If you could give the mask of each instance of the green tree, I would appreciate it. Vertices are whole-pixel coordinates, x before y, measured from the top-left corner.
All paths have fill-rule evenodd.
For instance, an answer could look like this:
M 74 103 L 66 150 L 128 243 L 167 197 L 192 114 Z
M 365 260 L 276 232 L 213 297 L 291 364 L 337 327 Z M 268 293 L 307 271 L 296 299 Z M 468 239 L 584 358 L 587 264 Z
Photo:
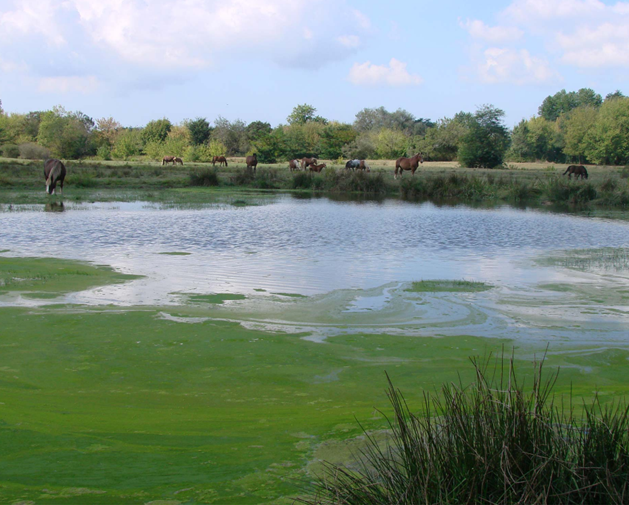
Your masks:
M 462 166 L 469 167 L 478 167 L 493 168 L 502 164 L 505 153 L 509 145 L 509 133 L 503 122 L 504 111 L 491 105 L 484 105 L 477 111 L 469 122 L 469 129 L 462 139 L 458 154 L 458 159 Z
M 406 154 L 407 148 L 408 138 L 402 131 L 387 128 L 383 128 L 375 135 L 375 147 L 378 158 L 383 159 L 396 159 Z
M 600 108 L 595 124 L 590 128 L 585 136 L 585 154 L 588 159 L 600 164 L 629 164 L 629 98 L 619 98 L 606 101 Z
M 564 89 L 551 96 L 547 97 L 540 106 L 538 112 L 540 116 L 549 121 L 556 121 L 562 113 L 566 113 L 575 108 L 582 106 L 588 106 L 599 107 L 602 103 L 602 99 L 601 95 L 596 93 L 590 88 L 582 88 L 575 92 L 568 92 Z
M 38 143 L 50 149 L 56 156 L 67 159 L 76 159 L 96 152 L 91 137 L 91 133 L 94 123 L 89 117 L 80 112 L 69 113 L 62 107 L 58 106 L 44 113 L 41 118 L 38 134 Z
M 221 116 L 215 120 L 215 127 L 211 135 L 212 140 L 216 140 L 222 143 L 225 147 L 227 151 L 221 154 L 230 155 L 243 155 L 248 151 L 250 144 L 247 138 L 246 125 L 242 120 L 238 119 L 232 122 Z
M 585 157 L 587 149 L 587 144 L 586 139 L 590 130 L 595 124 L 600 110 L 591 106 L 582 106 L 574 109 L 559 118 L 559 126 L 564 136 L 564 146 L 563 151 L 567 156 L 576 157 L 580 164 Z
M 373 159 L 376 155 L 375 139 L 376 133 L 374 132 L 365 132 L 358 135 L 354 141 L 347 144 L 342 148 L 342 153 L 345 158 L 352 159 Z
M 146 125 L 142 131 L 142 139 L 145 144 L 149 142 L 157 141 L 161 142 L 165 141 L 172 127 L 172 123 L 168 119 L 164 118 L 163 119 L 155 120 L 151 121 Z
M 529 138 L 530 133 L 527 119 L 522 119 L 514 128 L 511 135 L 511 144 L 508 156 L 508 158 L 514 161 L 533 161 L 535 158 L 535 148 L 531 144 Z
M 450 161 L 456 159 L 461 142 L 469 128 L 469 124 L 472 119 L 472 114 L 469 113 L 459 112 L 452 118 L 445 118 L 438 120 L 434 126 L 427 129 L 423 138 L 415 138 L 409 143 L 412 148 L 413 154 L 419 151 L 423 152 L 426 159 L 445 161 Z
M 196 119 L 192 120 L 185 120 L 184 124 L 190 132 L 190 137 L 192 145 L 198 146 L 203 144 L 207 142 L 210 137 L 211 131 L 210 125 L 206 118 L 197 117 Z
M 334 122 L 324 127 L 320 132 L 319 145 L 317 149 L 319 156 L 325 159 L 337 159 L 343 155 L 343 147 L 356 139 L 358 133 L 348 124 L 338 123 Z
M 254 121 L 247 125 L 246 130 L 246 135 L 249 142 L 255 142 L 268 135 L 270 135 L 273 129 L 269 123 L 260 121 Z
M 287 121 L 289 125 L 304 125 L 310 122 L 315 122 L 323 124 L 327 124 L 329 121 L 321 116 L 315 115 L 317 109 L 312 106 L 308 104 L 304 104 L 295 106 L 291 114 L 287 117 Z
M 116 136 L 114 147 L 112 153 L 115 158 L 120 159 L 126 159 L 130 157 L 139 155 L 142 151 L 143 145 L 142 130 L 138 129 L 129 128 L 121 131 L 117 137 Z
M 617 98 L 623 98 L 626 96 L 619 90 L 614 91 L 616 92 L 609 93 L 606 95 L 605 100 L 606 101 L 611 100 Z

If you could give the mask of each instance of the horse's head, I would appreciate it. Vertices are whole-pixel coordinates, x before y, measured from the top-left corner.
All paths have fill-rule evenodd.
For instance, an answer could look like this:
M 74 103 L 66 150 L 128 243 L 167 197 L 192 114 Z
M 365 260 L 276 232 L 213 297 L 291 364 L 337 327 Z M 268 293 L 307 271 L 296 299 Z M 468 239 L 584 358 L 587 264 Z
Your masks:
M 418 157 L 419 162 L 423 164 L 423 153 L 421 152 L 416 155 L 417 159 Z

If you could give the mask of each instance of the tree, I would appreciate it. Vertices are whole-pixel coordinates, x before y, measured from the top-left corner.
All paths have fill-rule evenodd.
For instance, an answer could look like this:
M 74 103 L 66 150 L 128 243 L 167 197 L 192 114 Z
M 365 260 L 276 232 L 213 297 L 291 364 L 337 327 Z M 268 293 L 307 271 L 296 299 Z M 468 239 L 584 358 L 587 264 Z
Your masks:
M 600 164 L 625 164 L 629 162 L 629 98 L 619 98 L 606 101 L 601 107 L 594 124 L 585 135 L 585 154 L 587 158 Z
M 469 124 L 472 119 L 472 113 L 459 112 L 452 118 L 445 118 L 438 120 L 435 126 L 427 129 L 424 137 L 419 139 L 414 139 L 411 144 L 414 152 L 420 151 L 424 153 L 425 158 L 433 160 L 450 161 L 456 159 L 457 155 L 462 139 L 468 130 Z
M 357 113 L 354 123 L 354 127 L 358 132 L 362 132 L 378 130 L 385 128 L 402 131 L 407 135 L 424 135 L 427 129 L 435 125 L 430 120 L 421 118 L 417 119 L 409 112 L 403 109 L 399 109 L 394 112 L 389 112 L 383 107 L 372 109 L 367 107 Z
M 227 151 L 222 154 L 233 155 L 243 155 L 248 151 L 250 144 L 247 138 L 246 129 L 246 125 L 242 120 L 238 119 L 232 122 L 220 116 L 215 121 L 215 127 L 211 135 L 212 140 L 216 140 L 220 142 L 226 147 Z
M 321 116 L 315 116 L 317 109 L 312 106 L 308 104 L 304 104 L 300 105 L 297 105 L 293 110 L 291 114 L 287 117 L 287 121 L 289 125 L 304 125 L 310 122 L 315 122 L 323 124 L 327 124 L 329 121 Z
M 67 159 L 76 159 L 95 152 L 95 148 L 90 135 L 94 124 L 93 120 L 86 115 L 80 112 L 69 113 L 63 107 L 57 106 L 42 115 L 39 127 L 37 140 L 40 144 L 50 149 L 56 156 Z
M 538 112 L 540 116 L 549 121 L 556 121 L 562 113 L 566 113 L 575 108 L 581 106 L 588 106 L 599 107 L 602 103 L 602 97 L 589 88 L 583 88 L 575 92 L 568 92 L 564 89 L 551 96 L 547 97 L 540 106 Z
M 483 105 L 474 115 L 470 121 L 468 131 L 462 139 L 458 154 L 458 159 L 462 166 L 469 167 L 478 167 L 493 168 L 502 164 L 504 156 L 509 144 L 509 133 L 503 122 L 504 111 L 491 105 Z
M 142 130 L 138 129 L 129 128 L 121 131 L 116 138 L 114 148 L 112 153 L 115 158 L 124 159 L 141 154 L 141 152 L 143 147 Z
M 532 161 L 535 159 L 534 146 L 531 145 L 530 140 L 530 133 L 527 119 L 522 119 L 520 123 L 514 127 L 511 136 L 511 145 L 509 154 L 509 158 L 516 161 Z
M 122 129 L 122 125 L 112 117 L 106 118 L 101 118 L 96 121 L 96 129 L 101 145 L 106 145 L 110 147 L 114 145 L 115 140 L 119 133 Z
M 558 162 L 559 161 L 564 161 L 563 148 L 564 145 L 562 132 L 560 130 L 557 123 L 549 121 L 542 117 L 533 117 L 528 122 L 528 142 L 531 147 L 534 160 L 542 160 Z
M 387 128 L 383 128 L 375 135 L 375 145 L 376 153 L 379 159 L 396 159 L 406 154 L 408 137 L 402 131 Z
M 319 156 L 325 159 L 337 159 L 343 155 L 343 147 L 356 139 L 357 133 L 350 124 L 332 123 L 323 128 L 320 133 L 319 145 L 317 149 Z
M 559 120 L 559 125 L 564 137 L 564 144 L 563 152 L 569 156 L 577 157 L 580 164 L 587 150 L 587 145 L 586 140 L 588 133 L 595 124 L 600 110 L 591 106 L 582 106 L 574 109 L 567 113 L 562 115 Z
M 611 100 L 617 98 L 624 98 L 625 96 L 620 90 L 616 90 L 616 91 L 612 93 L 608 93 L 605 98 L 605 101 Z
M 375 132 L 365 132 L 359 135 L 356 139 L 343 147 L 342 152 L 345 158 L 354 159 L 367 159 L 374 158 L 376 153 L 375 140 Z
M 156 141 L 161 142 L 165 141 L 172 127 L 171 123 L 168 119 L 164 118 L 163 119 L 155 120 L 151 121 L 146 125 L 142 131 L 142 139 L 145 144 L 149 142 Z
M 190 132 L 190 137 L 192 145 L 201 145 L 207 142 L 210 137 L 211 129 L 209 124 L 206 118 L 197 117 L 196 119 L 192 120 L 185 120 L 184 124 Z
M 273 129 L 269 123 L 260 121 L 255 121 L 246 126 L 246 133 L 247 139 L 251 142 L 257 141 L 266 136 L 271 134 Z

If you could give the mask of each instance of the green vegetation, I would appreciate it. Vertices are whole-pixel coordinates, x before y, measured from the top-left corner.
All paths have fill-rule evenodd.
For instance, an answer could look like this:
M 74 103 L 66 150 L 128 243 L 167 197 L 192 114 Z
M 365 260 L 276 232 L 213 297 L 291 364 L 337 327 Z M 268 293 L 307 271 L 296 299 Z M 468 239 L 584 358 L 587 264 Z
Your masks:
M 243 300 L 247 298 L 243 295 L 239 294 L 225 293 L 215 293 L 217 294 L 205 295 L 196 295 L 192 294 L 188 295 L 188 300 L 192 302 L 198 303 L 202 303 L 221 304 L 225 301 L 234 300 Z
M 413 282 L 411 286 L 407 291 L 414 292 L 480 292 L 492 289 L 492 286 L 486 284 L 481 282 L 477 282 L 461 280 L 424 280 L 417 282 Z
M 358 504 L 440 503 L 444 504 L 485 503 L 621 504 L 626 502 L 629 473 L 629 408 L 624 404 L 602 406 L 598 397 L 584 407 L 582 416 L 574 416 L 572 395 L 557 401 L 551 396 L 559 374 L 542 375 L 542 362 L 536 364 L 532 385 L 528 387 L 516 372 L 513 357 L 506 369 L 503 358 L 491 367 L 491 362 L 472 359 L 476 380 L 468 385 L 464 382 L 443 384 L 441 394 L 425 393 L 423 414 L 415 415 L 401 394 L 389 380 L 388 396 L 394 411 L 390 425 L 392 437 L 384 442 L 365 431 L 367 442 L 354 469 L 328 463 L 317 484 L 318 493 L 314 498 L 299 500 L 307 504 Z

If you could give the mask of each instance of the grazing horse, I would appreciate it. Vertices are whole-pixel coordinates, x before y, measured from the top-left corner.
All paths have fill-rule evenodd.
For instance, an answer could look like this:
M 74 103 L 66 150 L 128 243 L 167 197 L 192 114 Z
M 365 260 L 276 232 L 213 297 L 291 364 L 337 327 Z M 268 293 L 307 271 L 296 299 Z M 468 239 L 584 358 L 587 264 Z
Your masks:
M 368 164 L 367 165 L 366 160 L 360 160 L 359 167 L 358 165 L 357 170 L 362 170 L 366 172 L 370 172 L 370 168 Z
M 349 169 L 354 170 L 360 166 L 361 160 L 358 159 L 348 160 L 345 166 L 346 169 L 351 170 Z
M 182 158 L 178 157 L 174 157 L 173 162 L 174 165 L 178 164 L 183 165 L 183 161 Z
M 317 159 L 315 158 L 308 158 L 304 157 L 301 161 L 301 166 L 302 170 L 306 170 L 309 166 L 318 164 L 317 163 Z
M 567 167 L 566 171 L 562 174 L 564 175 L 568 174 L 569 180 L 574 173 L 576 179 L 579 179 L 580 176 L 582 180 L 583 178 L 588 179 L 588 173 L 586 169 L 583 165 L 572 165 Z
M 164 165 L 168 163 L 172 163 L 174 166 L 175 162 L 175 156 L 164 156 L 162 160 L 162 165 Z
M 55 189 L 58 182 L 60 189 L 60 193 L 63 194 L 63 185 L 66 174 L 66 167 L 59 159 L 48 159 L 44 165 L 44 174 L 46 182 L 46 194 L 55 194 Z
M 300 161 L 296 159 L 289 161 L 289 168 L 291 172 L 294 171 L 299 170 L 300 168 Z
M 256 170 L 257 165 L 258 161 L 257 158 L 257 154 L 254 153 L 253 155 L 249 156 L 246 157 L 246 161 L 247 169 L 249 169 L 253 168 L 254 173 Z
M 317 173 L 321 172 L 322 169 L 326 167 L 326 164 L 325 163 L 317 165 L 318 164 L 310 164 L 309 166 L 309 170 L 312 172 L 317 172 Z
M 404 170 L 410 170 L 413 176 L 418 167 L 419 163 L 423 163 L 423 155 L 421 152 L 410 158 L 402 157 L 396 160 L 394 178 L 397 179 L 399 170 L 400 178 Z
M 220 166 L 224 163 L 227 168 L 228 164 L 228 163 L 225 157 L 226 156 L 214 156 L 212 160 L 213 165 L 215 165 L 215 163 L 219 163 L 219 167 Z

